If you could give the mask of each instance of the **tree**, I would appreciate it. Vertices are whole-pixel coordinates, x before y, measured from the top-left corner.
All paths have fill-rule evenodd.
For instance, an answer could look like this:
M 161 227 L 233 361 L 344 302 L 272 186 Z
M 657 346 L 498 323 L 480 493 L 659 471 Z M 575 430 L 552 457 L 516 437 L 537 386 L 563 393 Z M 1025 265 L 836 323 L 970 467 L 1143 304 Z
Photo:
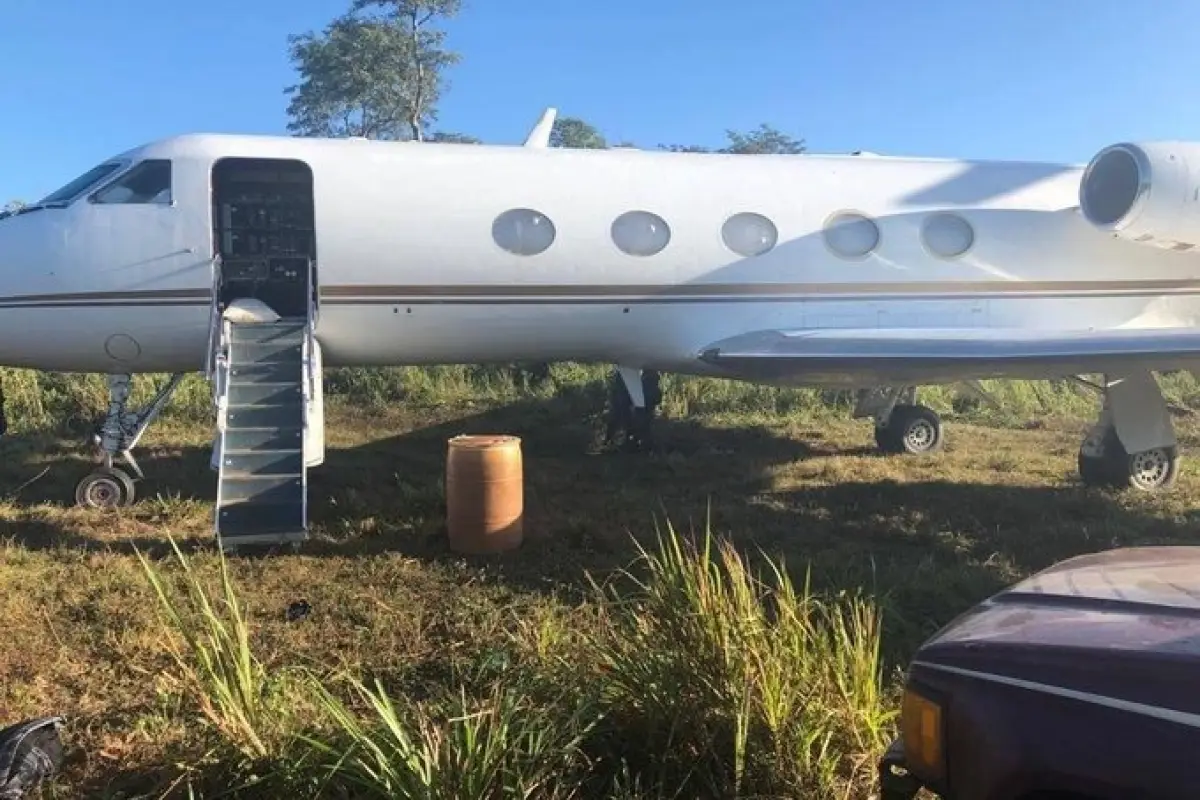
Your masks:
M 482 144 L 482 141 L 476 137 L 466 134 L 451 132 L 438 131 L 429 135 L 428 141 L 433 142 L 449 143 L 468 144 Z
M 727 129 L 726 134 L 730 144 L 719 152 L 741 154 L 799 154 L 806 151 L 804 140 L 798 140 L 781 132 L 765 123 L 747 134 Z
M 727 146 L 715 151 L 710 148 L 698 145 L 659 145 L 659 149 L 667 150 L 672 152 L 699 153 L 715 152 L 730 154 L 796 154 L 807 152 L 804 140 L 791 137 L 764 123 L 754 130 L 745 133 L 726 129 Z
M 697 145 L 663 145 L 659 144 L 658 149 L 681 153 L 706 153 L 713 152 L 711 148 Z
M 436 120 L 436 106 L 446 86 L 444 71 L 459 61 L 459 55 L 443 49 L 444 33 L 431 27 L 436 18 L 453 16 L 459 10 L 460 0 L 354 0 L 350 11 L 331 22 L 320 35 L 310 32 L 289 37 L 289 54 L 301 80 L 284 91 L 290 95 L 288 131 L 305 136 L 360 136 L 379 139 L 424 139 L 424 129 Z
M 0 213 L 7 214 L 11 214 L 20 210 L 26 206 L 25 202 L 18 200 L 12 200 L 7 203 L 0 209 Z
M 604 149 L 608 146 L 605 139 L 595 127 L 581 119 L 573 117 L 558 117 L 554 122 L 549 139 L 550 146 L 554 147 L 584 149 Z

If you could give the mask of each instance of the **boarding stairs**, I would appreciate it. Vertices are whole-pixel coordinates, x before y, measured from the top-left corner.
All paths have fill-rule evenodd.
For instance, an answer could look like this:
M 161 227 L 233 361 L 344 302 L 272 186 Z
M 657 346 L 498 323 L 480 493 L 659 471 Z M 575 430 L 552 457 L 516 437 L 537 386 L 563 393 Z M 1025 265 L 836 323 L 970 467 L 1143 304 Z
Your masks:
M 213 312 L 219 315 L 212 332 L 211 380 L 218 421 L 211 464 L 218 474 L 214 530 L 223 551 L 243 546 L 297 545 L 308 537 L 308 470 L 324 460 L 323 394 L 320 345 L 315 336 L 315 307 L 310 306 L 308 317 L 279 317 L 265 304 L 255 300 L 236 300 Z

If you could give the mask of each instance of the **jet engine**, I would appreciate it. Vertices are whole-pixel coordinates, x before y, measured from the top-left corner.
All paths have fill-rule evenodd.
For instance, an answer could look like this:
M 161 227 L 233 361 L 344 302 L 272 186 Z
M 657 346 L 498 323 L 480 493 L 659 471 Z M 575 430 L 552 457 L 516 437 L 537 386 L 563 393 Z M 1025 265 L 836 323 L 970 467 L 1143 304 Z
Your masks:
M 1164 249 L 1187 250 L 1200 246 L 1200 142 L 1118 143 L 1100 150 L 1087 165 L 1080 182 L 1080 209 L 1086 220 L 1097 228 L 1124 239 Z

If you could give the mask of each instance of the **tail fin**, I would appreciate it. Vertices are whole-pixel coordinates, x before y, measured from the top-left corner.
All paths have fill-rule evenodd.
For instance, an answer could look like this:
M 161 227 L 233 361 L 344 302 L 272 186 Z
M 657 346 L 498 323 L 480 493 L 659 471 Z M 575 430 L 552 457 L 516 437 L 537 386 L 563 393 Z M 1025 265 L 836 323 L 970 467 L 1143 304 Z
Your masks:
M 524 143 L 524 147 L 535 148 L 545 148 L 549 146 L 549 140 L 558 110 L 549 106 L 543 113 L 538 122 L 529 133 Z

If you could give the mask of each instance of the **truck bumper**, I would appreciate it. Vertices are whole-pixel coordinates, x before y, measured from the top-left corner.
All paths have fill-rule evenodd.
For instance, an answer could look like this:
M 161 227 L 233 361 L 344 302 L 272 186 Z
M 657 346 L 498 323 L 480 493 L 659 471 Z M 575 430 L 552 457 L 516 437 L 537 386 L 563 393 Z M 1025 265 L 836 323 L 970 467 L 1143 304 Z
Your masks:
M 878 768 L 880 788 L 880 800 L 912 800 L 922 788 L 922 784 L 908 771 L 905 763 L 903 741 L 900 737 L 893 741 L 880 761 Z

